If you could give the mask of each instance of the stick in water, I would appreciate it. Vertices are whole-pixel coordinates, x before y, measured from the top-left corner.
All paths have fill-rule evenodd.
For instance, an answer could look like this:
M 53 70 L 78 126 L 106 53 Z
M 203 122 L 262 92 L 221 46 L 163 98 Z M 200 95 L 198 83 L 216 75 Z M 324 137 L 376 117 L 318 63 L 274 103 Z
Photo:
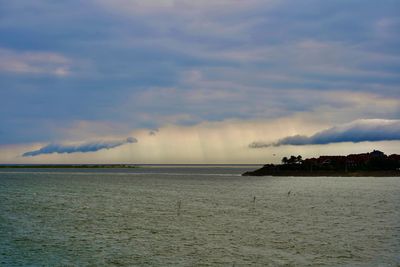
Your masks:
M 178 200 L 177 205 L 177 215 L 179 216 L 180 215 L 181 205 L 181 200 Z

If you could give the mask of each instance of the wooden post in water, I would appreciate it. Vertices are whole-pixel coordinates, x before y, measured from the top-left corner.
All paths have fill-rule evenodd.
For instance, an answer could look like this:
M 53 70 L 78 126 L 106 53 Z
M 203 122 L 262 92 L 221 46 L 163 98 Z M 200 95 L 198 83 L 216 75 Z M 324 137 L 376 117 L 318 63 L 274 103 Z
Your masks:
M 251 209 L 254 210 L 255 210 L 256 200 L 256 196 L 253 196 L 253 200 L 252 201 L 253 205 Z

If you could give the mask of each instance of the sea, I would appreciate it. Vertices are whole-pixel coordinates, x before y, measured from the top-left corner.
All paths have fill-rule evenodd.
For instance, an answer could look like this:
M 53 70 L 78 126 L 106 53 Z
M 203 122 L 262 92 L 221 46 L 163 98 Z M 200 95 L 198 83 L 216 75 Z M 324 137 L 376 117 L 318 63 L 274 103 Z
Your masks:
M 261 166 L 148 166 L 132 169 L 0 169 L 0 266 L 400 266 L 400 177 L 242 177 L 240 173 L 256 169 Z

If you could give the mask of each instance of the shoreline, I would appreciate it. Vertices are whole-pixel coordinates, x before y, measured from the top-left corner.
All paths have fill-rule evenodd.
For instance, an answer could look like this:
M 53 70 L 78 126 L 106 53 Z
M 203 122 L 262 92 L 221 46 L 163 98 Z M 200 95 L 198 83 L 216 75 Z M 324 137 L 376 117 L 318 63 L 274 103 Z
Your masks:
M 124 164 L 70 164 L 72 165 L 64 164 L 66 165 L 60 164 L 53 164 L 55 165 L 50 164 L 28 165 L 17 165 L 11 164 L 9 165 L 0 165 L 0 169 L 34 169 L 53 168 L 58 169 L 62 168 L 73 169 L 92 169 L 96 168 L 100 169 L 111 168 L 128 168 L 126 169 L 133 168 L 138 168 L 140 167 L 136 165 Z
M 374 150 L 370 153 L 352 154 L 345 156 L 320 156 L 317 158 L 312 158 L 302 159 L 302 155 L 286 157 L 282 157 L 282 164 L 267 164 L 256 170 L 243 173 L 242 176 L 325 176 L 348 177 L 400 177 L 400 155 L 392 154 L 388 156 L 384 153 L 378 150 Z

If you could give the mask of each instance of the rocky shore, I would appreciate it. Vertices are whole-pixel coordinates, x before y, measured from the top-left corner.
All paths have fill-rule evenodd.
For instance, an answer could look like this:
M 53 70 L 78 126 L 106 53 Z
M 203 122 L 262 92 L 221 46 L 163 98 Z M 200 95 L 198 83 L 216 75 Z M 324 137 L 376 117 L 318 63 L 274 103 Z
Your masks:
M 357 171 L 347 172 L 341 171 L 343 172 L 335 171 L 307 171 L 285 170 L 279 171 L 281 170 L 272 171 L 263 167 L 257 170 L 243 173 L 242 176 L 299 176 L 297 177 L 305 176 L 310 177 L 308 176 L 330 177 L 328 176 L 335 177 L 400 177 L 400 171 L 396 170 L 392 171 Z

